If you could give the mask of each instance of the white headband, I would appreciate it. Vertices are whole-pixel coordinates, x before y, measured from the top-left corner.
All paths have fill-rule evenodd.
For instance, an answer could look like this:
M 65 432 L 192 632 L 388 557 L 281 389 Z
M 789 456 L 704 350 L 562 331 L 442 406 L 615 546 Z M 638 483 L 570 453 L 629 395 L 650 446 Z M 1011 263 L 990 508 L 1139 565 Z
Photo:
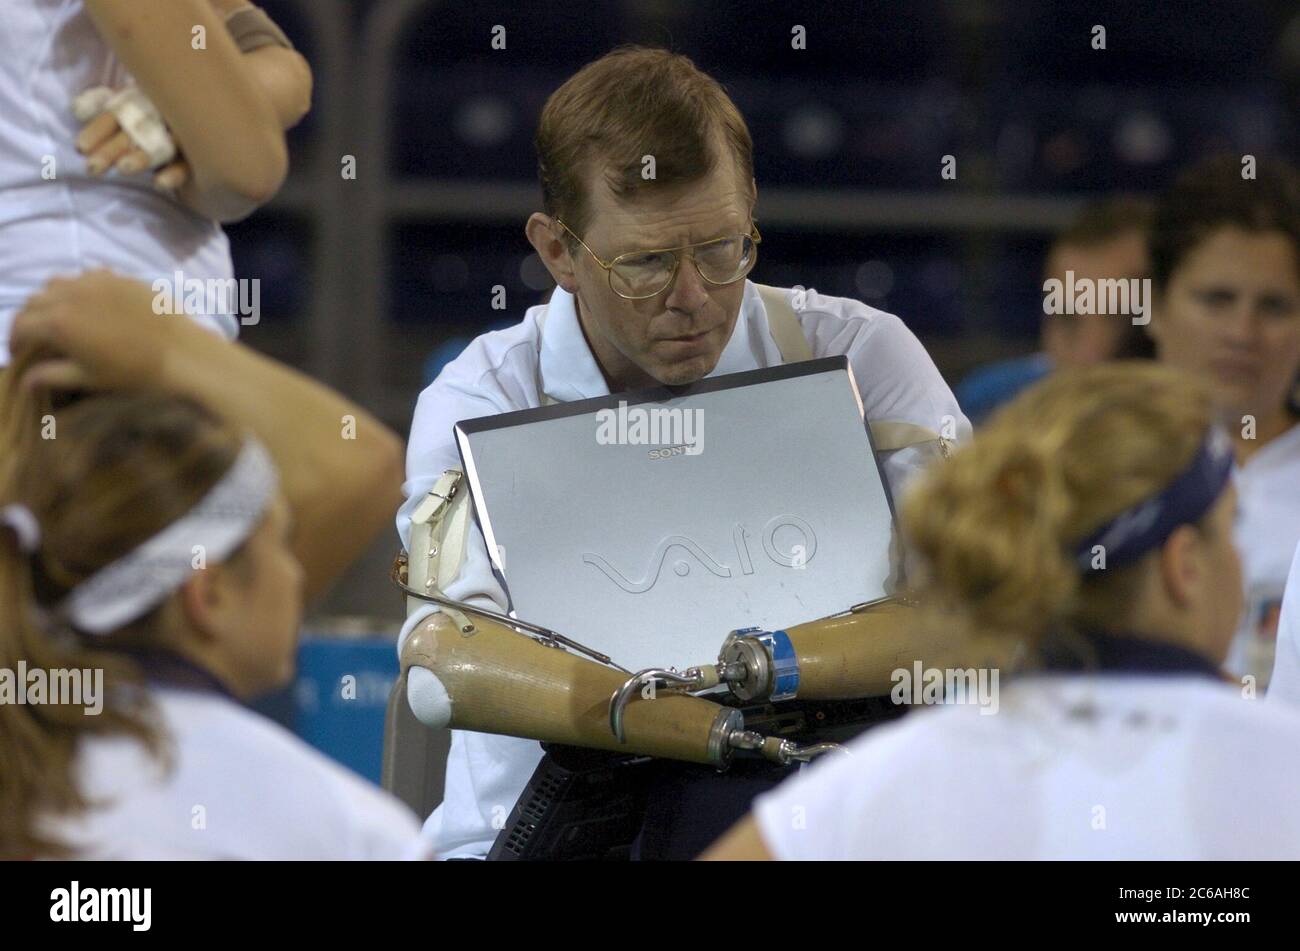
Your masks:
M 201 548 L 204 561 L 220 562 L 246 540 L 263 515 L 278 483 L 274 464 L 264 447 L 251 437 L 246 440 L 234 464 L 211 490 L 187 513 L 124 556 L 101 569 L 70 591 L 53 614 L 89 634 L 106 634 L 144 615 L 184 582 L 193 569 L 197 546 Z

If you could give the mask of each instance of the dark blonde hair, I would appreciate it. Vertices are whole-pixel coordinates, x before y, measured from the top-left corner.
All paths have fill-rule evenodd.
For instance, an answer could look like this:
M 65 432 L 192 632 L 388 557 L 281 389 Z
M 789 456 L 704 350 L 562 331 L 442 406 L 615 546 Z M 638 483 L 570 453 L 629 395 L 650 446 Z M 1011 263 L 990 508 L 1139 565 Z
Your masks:
M 153 536 L 194 506 L 230 468 L 241 446 L 241 434 L 199 405 L 159 395 L 117 393 L 88 395 L 55 403 L 22 390 L 17 383 L 28 361 L 21 358 L 0 376 L 0 506 L 18 502 L 32 510 L 42 533 L 36 552 L 22 552 L 14 532 L 0 527 L 0 668 L 14 669 L 19 661 L 38 669 L 103 669 L 104 708 L 92 717 L 79 705 L 0 705 L 0 858 L 66 854 L 66 848 L 37 831 L 42 816 L 76 812 L 90 807 L 75 783 L 74 762 L 80 736 L 123 734 L 138 738 L 155 753 L 161 753 L 161 738 L 142 690 L 140 669 L 117 649 L 159 645 L 158 611 L 107 636 L 89 638 L 71 630 L 54 630 L 37 612 L 56 606 L 74 586 Z
M 582 68 L 549 97 L 542 112 L 535 140 L 545 213 L 562 221 L 581 236 L 590 224 L 590 201 L 587 182 L 593 167 L 599 168 L 615 195 L 622 199 L 642 190 L 675 186 L 700 180 L 712 172 L 727 151 L 735 161 L 743 190 L 749 191 L 753 175 L 753 144 L 744 118 L 718 82 L 698 69 L 689 58 L 663 49 L 624 45 Z M 655 177 L 650 181 L 642 177 L 644 155 L 655 156 Z M 576 248 L 570 235 L 565 239 Z
M 1141 577 L 1142 563 L 1083 575 L 1074 562 L 1074 548 L 1121 512 L 1158 492 L 1190 464 L 1215 416 L 1207 388 L 1177 370 L 1145 361 L 1119 361 L 1055 374 L 1003 407 L 969 445 L 926 472 L 902 503 L 902 530 L 921 562 L 917 594 L 935 611 L 956 624 L 955 633 L 1036 645 L 1049 633 L 1087 628 L 1123 630 Z

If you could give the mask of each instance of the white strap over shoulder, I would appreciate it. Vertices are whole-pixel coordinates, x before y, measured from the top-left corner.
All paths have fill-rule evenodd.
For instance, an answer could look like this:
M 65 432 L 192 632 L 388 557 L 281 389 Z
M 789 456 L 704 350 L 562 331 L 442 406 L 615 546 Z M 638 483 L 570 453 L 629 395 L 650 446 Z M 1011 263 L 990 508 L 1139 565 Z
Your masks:
M 945 459 L 951 454 L 950 441 L 928 428 L 905 421 L 891 420 L 874 420 L 869 423 L 874 447 L 877 452 L 894 451 L 937 441 L 940 453 Z
M 787 297 L 787 290 L 766 285 L 754 284 L 763 302 L 768 319 L 769 331 L 780 352 L 785 363 L 794 363 L 813 359 L 814 354 L 803 333 L 799 319 Z
M 803 333 L 800 321 L 789 300 L 787 290 L 766 285 L 755 284 L 765 307 L 770 332 L 786 364 L 813 359 L 813 353 Z M 914 423 L 898 420 L 870 420 L 869 424 L 874 446 L 877 452 L 888 452 L 935 441 L 939 442 L 941 452 L 945 457 L 949 454 L 948 441 L 932 430 Z
M 453 468 L 445 471 L 412 513 L 408 557 L 408 585 L 417 590 L 438 593 L 459 575 L 464 559 L 472 512 L 469 492 L 463 490 L 463 472 Z M 414 597 L 407 597 L 407 615 L 429 603 Z M 452 608 L 440 608 L 463 626 L 469 621 Z

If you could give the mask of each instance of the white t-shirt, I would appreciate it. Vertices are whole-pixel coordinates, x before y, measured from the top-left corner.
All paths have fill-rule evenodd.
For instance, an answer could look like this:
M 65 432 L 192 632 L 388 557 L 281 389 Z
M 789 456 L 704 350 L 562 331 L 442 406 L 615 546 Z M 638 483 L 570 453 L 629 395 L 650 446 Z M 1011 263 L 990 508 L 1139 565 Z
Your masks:
M 0 6 L 0 367 L 8 363 L 9 326 L 23 303 L 52 277 L 104 267 L 151 284 L 163 279 L 176 286 L 175 273 L 180 271 L 184 281 L 230 280 L 234 276 L 227 239 L 219 225 L 195 214 L 153 188 L 149 173 L 123 177 L 111 172 L 95 180 L 86 174 L 86 159 L 74 149 L 81 127 L 70 110 L 73 98 L 92 85 L 124 86 L 129 78 L 83 8 L 82 0 L 5 0 Z M 200 323 L 234 339 L 239 323 L 231 313 L 219 313 L 220 296 L 209 296 Z M 180 285 L 174 295 L 183 300 L 186 285 Z
M 1279 610 L 1293 555 L 1300 540 L 1300 423 L 1256 451 L 1243 466 L 1234 470 L 1234 481 L 1238 491 L 1239 515 L 1234 532 L 1241 556 L 1245 594 L 1245 612 L 1224 667 L 1235 676 L 1253 675 L 1258 688 L 1268 687 L 1270 674 L 1273 669 Z
M 540 406 L 543 393 L 559 403 L 610 394 L 581 329 L 572 295 L 557 287 L 549 304 L 530 308 L 519 325 L 478 337 L 420 396 L 415 412 L 407 454 L 406 501 L 398 512 L 397 526 L 404 545 L 408 543 L 411 512 L 445 470 L 461 464 L 451 432 L 459 420 Z M 943 433 L 945 417 L 952 417 L 958 443 L 970 439 L 970 426 L 925 349 L 899 318 L 850 299 L 826 296 L 811 290 L 790 298 L 815 357 L 848 356 L 868 419 L 904 420 Z M 430 817 L 425 828 L 441 856 L 485 856 L 542 756 L 537 741 L 453 730 L 443 803 Z M 711 376 L 780 365 L 785 361 L 769 330 L 766 311 L 757 288 L 747 280 L 736 328 Z M 471 527 L 461 574 L 444 589 L 447 596 L 501 612 L 508 608 L 507 591 L 492 569 L 477 521 Z M 934 456 L 923 445 L 878 455 L 896 499 L 905 481 Z M 409 615 L 402 638 L 436 608 Z M 541 333 L 539 320 L 545 314 L 545 334 Z
M 900 721 L 877 728 L 849 745 L 854 756 L 825 758 L 755 801 L 754 812 L 762 839 L 774 858 L 790 860 L 934 859 L 1079 860 L 1300 859 L 1300 815 L 1295 808 L 1300 779 L 1300 713 L 1282 705 L 1242 698 L 1241 689 L 1203 676 L 1096 674 L 1038 677 L 1004 688 L 996 715 L 982 715 L 975 705 L 916 709 Z
M 414 814 L 401 802 L 342 767 L 273 722 L 214 692 L 178 687 L 150 687 L 174 764 L 170 772 L 135 739 L 120 736 L 84 738 L 78 747 L 77 770 L 79 788 L 89 800 L 106 802 L 106 807 L 51 820 L 43 827 L 86 859 L 391 860 L 433 857 Z
M 1267 694 L 1269 700 L 1281 700 L 1300 707 L 1300 545 L 1297 545 L 1278 620 L 1275 661 Z

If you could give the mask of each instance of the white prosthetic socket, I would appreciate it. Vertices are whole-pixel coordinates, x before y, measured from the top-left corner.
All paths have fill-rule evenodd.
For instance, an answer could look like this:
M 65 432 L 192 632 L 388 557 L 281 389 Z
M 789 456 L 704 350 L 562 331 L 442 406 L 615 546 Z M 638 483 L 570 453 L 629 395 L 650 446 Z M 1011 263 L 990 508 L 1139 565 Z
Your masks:
M 120 127 L 137 147 L 148 156 L 150 169 L 157 169 L 173 161 L 177 154 L 176 146 L 163 118 L 152 102 L 138 87 L 132 85 L 116 91 L 104 86 L 91 87 L 73 99 L 72 110 L 76 119 L 84 124 L 104 112 L 111 112 L 115 117 Z
M 452 710 L 451 698 L 441 680 L 429 669 L 418 666 L 412 666 L 408 669 L 406 689 L 408 704 L 418 720 L 428 728 L 438 730 L 447 728 L 451 722 Z

